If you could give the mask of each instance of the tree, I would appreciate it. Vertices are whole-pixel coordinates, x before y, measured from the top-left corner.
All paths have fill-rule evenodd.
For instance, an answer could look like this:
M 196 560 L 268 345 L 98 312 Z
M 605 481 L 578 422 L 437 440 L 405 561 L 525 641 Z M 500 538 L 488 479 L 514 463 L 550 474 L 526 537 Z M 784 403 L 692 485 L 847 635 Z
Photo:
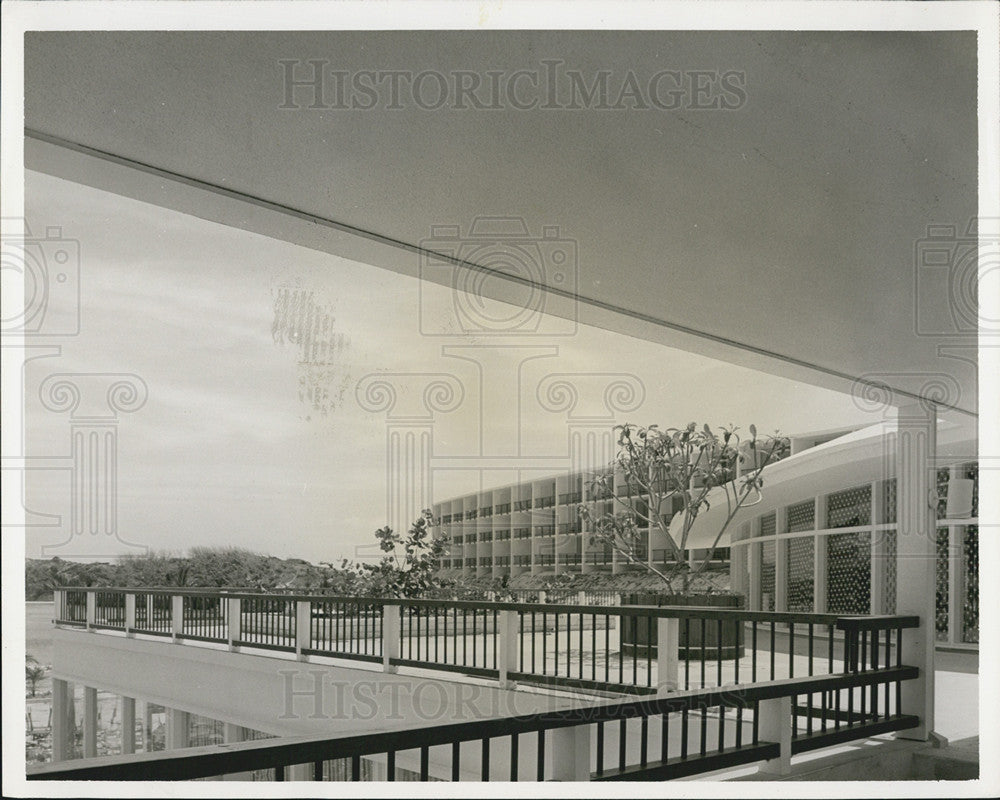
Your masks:
M 375 535 L 379 542 L 380 549 L 386 554 L 378 564 L 362 564 L 356 567 L 369 593 L 376 596 L 405 597 L 416 597 L 430 589 L 443 587 L 445 583 L 437 575 L 439 559 L 447 553 L 447 541 L 442 537 L 430 537 L 429 529 L 434 523 L 432 512 L 426 508 L 411 526 L 405 538 L 387 526 L 376 531 Z
M 686 594 L 708 566 L 711 556 L 739 509 L 760 502 L 764 467 L 784 457 L 789 443 L 778 435 L 758 439 L 756 427 L 749 426 L 750 438 L 743 441 L 733 426 L 713 432 L 706 423 L 700 430 L 695 422 L 683 428 L 660 429 L 655 425 L 647 427 L 629 424 L 616 427 L 618 451 L 611 470 L 597 476 L 590 482 L 593 497 L 612 499 L 612 512 L 599 514 L 583 503 L 579 507 L 580 517 L 591 525 L 591 543 L 610 547 L 628 562 L 636 564 L 657 575 L 674 592 L 678 587 Z M 691 531 L 699 513 L 710 508 L 711 502 L 725 502 L 727 513 L 705 557 L 693 570 L 684 558 Z M 654 566 L 639 552 L 643 545 L 641 527 L 663 533 L 670 563 Z M 674 505 L 678 505 L 679 526 L 674 518 Z M 623 481 L 625 494 L 617 493 Z
M 26 658 L 26 680 L 30 686 L 30 696 L 35 698 L 36 694 L 37 683 L 44 678 L 46 670 L 41 666 L 33 655 L 27 653 Z

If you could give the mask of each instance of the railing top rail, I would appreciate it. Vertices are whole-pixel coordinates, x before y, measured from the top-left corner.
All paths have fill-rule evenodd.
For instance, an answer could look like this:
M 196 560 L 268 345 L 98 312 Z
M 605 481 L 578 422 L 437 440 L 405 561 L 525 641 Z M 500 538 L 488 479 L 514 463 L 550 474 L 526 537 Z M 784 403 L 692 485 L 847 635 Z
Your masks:
M 551 614 L 575 614 L 582 613 L 612 616 L 720 620 L 751 622 L 797 623 L 825 625 L 834 625 L 843 630 L 867 630 L 893 628 L 914 628 L 919 626 L 919 618 L 911 615 L 858 615 L 827 613 L 752 611 L 722 606 L 676 606 L 575 604 L 571 603 L 529 603 L 512 601 L 458 600 L 419 598 L 402 598 L 307 594 L 266 593 L 203 588 L 95 587 L 61 587 L 60 591 L 92 591 L 249 599 L 269 599 L 293 601 L 341 602 L 347 604 L 393 605 L 425 608 L 436 607 L 464 610 L 503 610 Z
M 755 684 L 745 684 L 677 692 L 668 696 L 622 702 L 614 701 L 517 716 L 379 732 L 351 733 L 335 736 L 282 738 L 121 756 L 108 756 L 78 761 L 28 766 L 27 779 L 152 780 L 187 779 L 338 758 L 417 749 L 421 747 L 484 739 L 629 718 L 666 714 L 722 704 L 736 706 L 774 698 L 915 679 L 919 673 L 916 667 L 902 666 L 851 673 L 794 678 Z

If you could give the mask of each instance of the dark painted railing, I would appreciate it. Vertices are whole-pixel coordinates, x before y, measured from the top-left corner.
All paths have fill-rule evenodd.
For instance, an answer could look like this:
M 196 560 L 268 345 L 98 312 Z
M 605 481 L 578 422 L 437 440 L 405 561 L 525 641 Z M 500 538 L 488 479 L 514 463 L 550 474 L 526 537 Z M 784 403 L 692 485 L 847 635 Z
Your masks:
M 846 699 L 884 685 L 897 685 L 918 675 L 915 667 L 886 665 L 846 673 L 675 693 L 666 697 L 591 705 L 551 712 L 359 735 L 269 740 L 28 766 L 28 780 L 187 780 L 273 768 L 276 781 L 291 778 L 319 780 L 337 772 L 354 781 L 363 779 L 362 759 L 374 758 L 385 767 L 385 780 L 396 780 L 399 755 L 409 753 L 421 780 L 437 779 L 522 780 L 666 780 L 763 761 L 788 765 L 792 754 L 890 731 L 915 727 L 919 719 L 884 707 L 848 714 L 823 731 L 803 732 L 789 713 L 794 698 L 819 694 L 834 697 L 840 707 L 850 702 Z M 462 765 L 463 746 L 474 751 L 475 778 Z M 349 765 L 346 771 L 330 769 L 331 762 Z M 297 765 L 307 765 L 307 772 L 289 770 Z M 432 776 L 432 749 L 436 757 Z
M 866 670 L 898 662 L 902 629 L 918 624 L 914 617 L 842 617 L 826 614 L 754 612 L 732 608 L 696 606 L 658 607 L 408 599 L 375 599 L 305 595 L 269 595 L 181 589 L 69 589 L 57 592 L 57 624 L 170 637 L 175 641 L 192 640 L 381 663 L 387 668 L 420 667 L 528 683 L 645 694 L 668 688 L 683 690 Z M 809 694 L 801 697 L 801 712 L 807 724 L 829 722 L 846 711 L 832 706 L 833 698 Z M 849 699 L 862 713 L 893 700 L 873 690 Z M 632 646 L 622 647 L 623 631 L 631 637 Z

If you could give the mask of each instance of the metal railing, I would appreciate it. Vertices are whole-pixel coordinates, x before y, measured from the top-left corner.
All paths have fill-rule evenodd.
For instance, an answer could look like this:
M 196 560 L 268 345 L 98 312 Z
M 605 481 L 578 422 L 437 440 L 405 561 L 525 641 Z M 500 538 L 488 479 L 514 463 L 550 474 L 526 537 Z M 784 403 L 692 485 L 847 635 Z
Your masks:
M 384 780 L 396 780 L 398 766 L 408 755 L 420 780 L 575 780 L 667 780 L 764 761 L 775 771 L 787 769 L 793 754 L 919 725 L 918 718 L 883 705 L 852 711 L 852 698 L 894 686 L 918 676 L 916 667 L 883 665 L 862 670 L 776 682 L 678 692 L 665 697 L 610 702 L 512 717 L 350 735 L 267 740 L 28 766 L 28 780 L 189 780 L 272 768 L 275 780 L 319 780 L 336 773 L 357 782 L 375 770 L 362 770 L 362 760 L 383 767 Z M 848 708 L 822 729 L 804 730 L 798 719 L 797 698 L 816 695 L 833 698 L 837 709 Z M 331 762 L 347 769 L 330 770 Z
M 386 668 L 412 666 L 529 683 L 646 694 L 668 687 L 683 690 L 879 668 L 897 658 L 903 629 L 918 625 L 915 616 L 848 617 L 828 614 L 762 612 L 720 607 L 589 604 L 612 598 L 553 589 L 496 600 L 358 598 L 315 595 L 272 595 L 169 589 L 72 589 L 58 590 L 56 624 L 170 637 L 176 642 L 195 640 L 353 660 L 382 662 Z M 830 698 L 804 698 L 803 713 L 813 720 L 814 705 L 825 713 L 839 710 L 822 705 Z M 876 702 L 871 697 L 857 699 L 862 709 Z

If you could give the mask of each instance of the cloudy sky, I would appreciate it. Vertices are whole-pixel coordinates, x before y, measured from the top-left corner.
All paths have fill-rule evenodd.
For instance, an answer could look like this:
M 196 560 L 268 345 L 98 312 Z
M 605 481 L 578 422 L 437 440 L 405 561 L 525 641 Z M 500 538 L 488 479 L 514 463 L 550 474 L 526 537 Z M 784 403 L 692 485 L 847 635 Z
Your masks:
M 56 469 L 27 471 L 26 506 L 45 526 L 29 527 L 26 555 L 77 557 L 153 549 L 179 552 L 196 545 L 238 545 L 279 556 L 323 560 L 353 556 L 387 520 L 387 434 L 400 424 L 431 425 L 435 499 L 547 472 L 566 462 L 569 424 L 601 425 L 627 421 L 666 426 L 694 420 L 793 433 L 874 421 L 846 396 L 758 373 L 596 328 L 541 324 L 533 333 L 501 338 L 464 334 L 456 323 L 452 290 L 35 173 L 27 173 L 28 226 L 36 240 L 55 225 L 79 244 L 80 333 L 58 339 L 59 353 L 31 361 L 26 369 L 26 451 Z M 117 522 L 115 535 L 72 537 L 69 530 L 71 492 L 68 465 L 72 421 L 69 412 L 52 411 L 39 400 L 42 383 L 53 373 L 137 375 L 149 392 L 142 408 L 118 415 Z M 607 409 L 604 389 L 617 380 L 630 386 L 635 398 L 624 410 Z M 365 394 L 374 373 L 386 373 L 398 396 L 395 407 L 381 411 L 377 386 Z M 430 422 L 411 419 L 426 412 L 424 391 L 437 380 L 447 387 Z M 75 302 L 52 291 L 47 325 L 73 313 Z M 579 400 L 571 410 L 560 403 L 559 382 L 575 387 Z M 506 310 L 495 305 L 469 311 L 485 320 L 503 319 Z M 487 457 L 473 468 L 455 469 L 463 457 Z M 90 393 L 104 379 L 74 379 Z M 533 474 L 523 468 L 533 460 L 541 466 Z

